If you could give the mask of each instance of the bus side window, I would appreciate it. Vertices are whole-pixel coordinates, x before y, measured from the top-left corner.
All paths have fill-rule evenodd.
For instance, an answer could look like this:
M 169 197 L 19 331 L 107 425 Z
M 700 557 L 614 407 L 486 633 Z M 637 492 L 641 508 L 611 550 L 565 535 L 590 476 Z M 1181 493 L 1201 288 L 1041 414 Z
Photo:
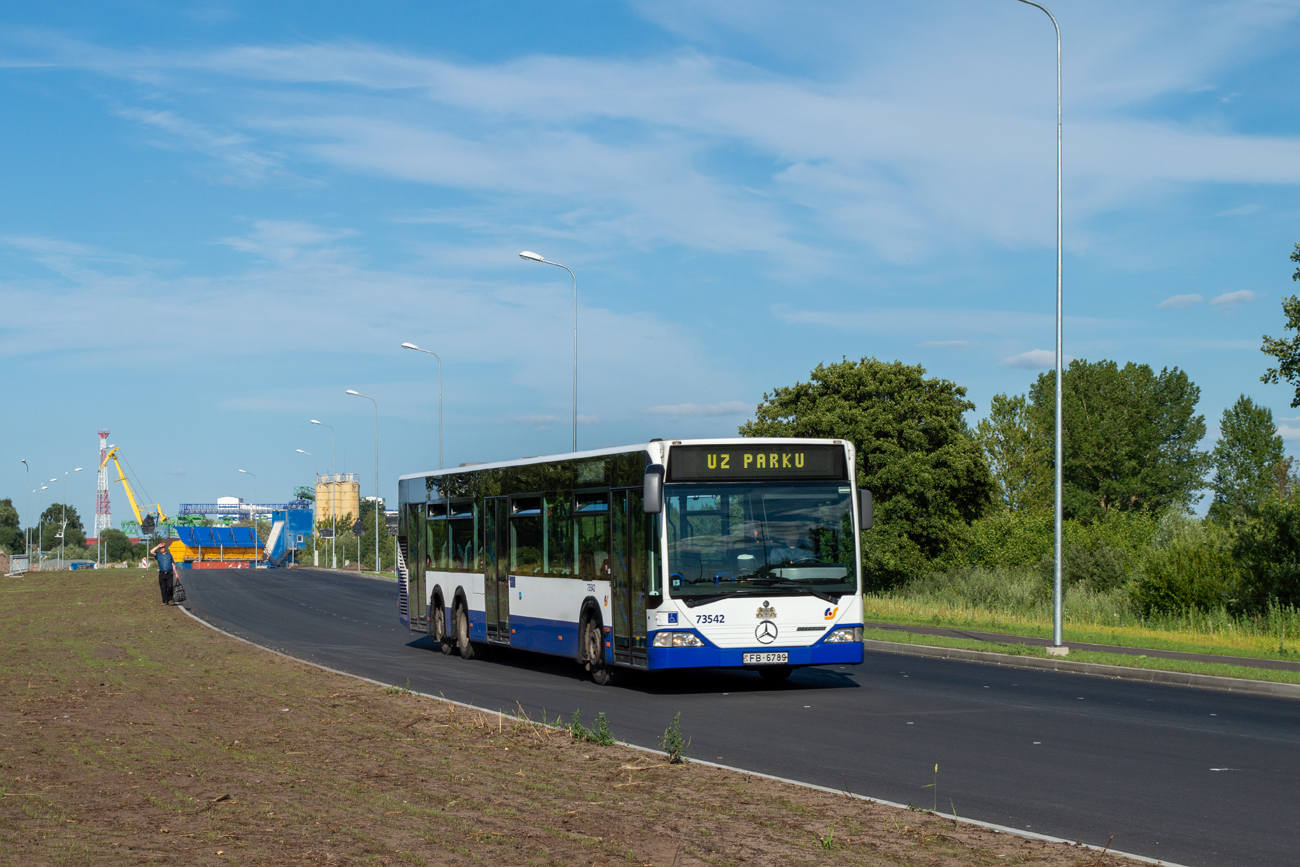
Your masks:
M 545 574 L 555 576 L 567 576 L 575 574 L 572 557 L 573 553 L 572 538 L 573 523 L 571 518 L 572 508 L 572 494 L 568 491 L 562 491 L 544 496 L 544 544 L 543 555 Z
M 574 527 L 574 545 L 579 577 L 586 580 L 609 579 L 611 572 L 610 556 L 609 509 L 609 492 L 579 494 L 575 498 Z

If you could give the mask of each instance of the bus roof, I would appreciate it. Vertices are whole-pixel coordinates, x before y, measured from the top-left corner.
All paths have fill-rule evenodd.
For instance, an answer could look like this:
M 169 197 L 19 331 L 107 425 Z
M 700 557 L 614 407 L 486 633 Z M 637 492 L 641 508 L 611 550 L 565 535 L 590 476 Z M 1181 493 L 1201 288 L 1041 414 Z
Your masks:
M 399 475 L 399 481 L 490 469 L 545 463 L 564 460 L 572 460 L 650 450 L 655 442 L 649 442 L 587 451 L 528 457 L 504 461 L 477 463 L 451 468 Z M 846 444 L 844 439 L 784 437 L 733 437 L 659 441 L 669 446 L 684 445 L 731 444 Z

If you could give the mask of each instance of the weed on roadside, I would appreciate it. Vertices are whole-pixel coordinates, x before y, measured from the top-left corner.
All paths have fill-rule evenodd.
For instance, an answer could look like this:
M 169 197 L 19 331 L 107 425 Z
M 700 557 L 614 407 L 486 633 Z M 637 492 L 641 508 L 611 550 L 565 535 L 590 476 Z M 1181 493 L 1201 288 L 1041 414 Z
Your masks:
M 691 740 L 683 737 L 680 724 L 680 712 L 678 712 L 670 725 L 665 731 L 659 745 L 668 755 L 670 764 L 683 764 L 689 761 L 687 753 Z

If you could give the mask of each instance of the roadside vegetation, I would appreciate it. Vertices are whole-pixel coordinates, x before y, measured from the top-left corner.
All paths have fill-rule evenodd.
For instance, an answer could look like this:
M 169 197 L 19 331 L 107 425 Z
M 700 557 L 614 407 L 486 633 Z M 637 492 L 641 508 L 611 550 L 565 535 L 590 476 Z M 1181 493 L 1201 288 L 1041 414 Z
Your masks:
M 1300 644 L 1300 480 L 1269 409 L 1244 394 L 1221 414 L 1219 439 L 1210 451 L 1199 448 L 1208 428 L 1197 408 L 1201 392 L 1183 370 L 1116 361 L 1072 360 L 1062 379 L 1064 547 L 1062 572 L 1067 640 L 1288 659 Z M 987 415 L 971 429 L 964 414 L 975 409 L 962 386 L 903 363 L 866 359 L 819 365 L 805 381 L 767 393 L 741 435 L 848 438 L 858 450 L 858 483 L 875 496 L 875 525 L 862 539 L 868 620 L 961 627 L 1036 636 L 1050 635 L 1052 617 L 1055 371 L 1039 374 L 1022 394 L 995 394 Z M 1262 382 L 1294 386 L 1293 407 L 1300 406 L 1300 297 L 1282 301 L 1287 337 L 1264 337 L 1262 349 L 1277 365 L 1263 371 Z M 1211 498 L 1203 518 L 1197 514 L 1207 490 Z M 1300 266 L 1300 244 L 1289 258 Z
M 18 864 L 364 864 L 383 865 L 614 864 L 694 867 L 707 864 L 908 865 L 931 867 L 1004 864 L 1082 867 L 1129 863 L 1085 848 L 1028 840 L 954 822 L 927 810 L 907 811 L 688 762 L 689 726 L 664 698 L 664 755 L 623 747 L 597 707 L 552 722 L 473 710 L 312 668 L 226 637 L 159 603 L 154 577 L 143 569 L 80 573 L 75 597 L 69 596 L 65 576 L 38 573 L 0 581 L 0 862 Z M 917 804 L 931 806 L 929 764 L 917 768 Z

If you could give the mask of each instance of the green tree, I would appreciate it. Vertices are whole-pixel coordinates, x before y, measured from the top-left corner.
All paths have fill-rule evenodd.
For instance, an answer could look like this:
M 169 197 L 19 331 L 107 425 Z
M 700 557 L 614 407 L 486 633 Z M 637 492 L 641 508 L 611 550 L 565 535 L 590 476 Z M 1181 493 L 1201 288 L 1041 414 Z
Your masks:
M 0 499 L 0 548 L 12 554 L 24 553 L 25 540 L 18 511 L 14 506 L 11 498 Z
M 982 449 L 997 487 L 995 502 L 1012 511 L 1048 508 L 1053 503 L 1051 437 L 1045 437 L 1031 417 L 1029 403 L 1024 395 L 997 394 L 992 399 L 989 415 L 977 423 L 975 436 Z
M 1165 368 L 1157 376 L 1149 366 L 1127 363 L 1122 369 L 1109 359 L 1093 363 L 1080 359 L 1071 362 L 1063 378 L 1063 504 L 1066 515 L 1092 521 L 1111 510 L 1162 510 L 1170 506 L 1189 507 L 1197 501 L 1209 466 L 1209 454 L 1196 448 L 1206 431 L 1204 417 L 1194 412 L 1201 393 L 1182 370 Z M 1050 440 L 1054 427 L 1055 397 L 1055 370 L 1042 374 L 1030 390 L 1031 413 L 1039 430 Z
M 107 562 L 118 562 L 130 559 L 132 554 L 132 545 L 128 536 L 122 530 L 107 528 L 102 533 L 102 538 L 105 548 Z
M 1296 388 L 1290 407 L 1300 406 L 1300 332 L 1292 337 L 1274 338 L 1264 335 L 1261 351 L 1277 360 L 1279 366 L 1269 368 L 1261 378 L 1264 383 L 1277 384 L 1282 378 Z M 1283 311 L 1286 317 L 1286 330 L 1295 331 L 1300 330 L 1300 299 L 1295 294 L 1282 300 Z M 1300 264 L 1300 244 L 1296 244 L 1290 256 L 1291 261 Z M 1293 280 L 1300 281 L 1300 267 L 1292 275 Z
M 40 537 L 42 550 L 51 551 L 58 547 L 61 541 L 65 547 L 84 547 L 86 538 L 81 520 L 74 506 L 62 504 L 52 503 L 41 515 L 41 528 Z M 61 540 L 57 537 L 66 514 L 67 525 L 65 537 Z
M 1256 517 L 1246 524 L 1236 541 L 1233 553 L 1242 573 L 1241 602 L 1248 611 L 1260 612 L 1272 604 L 1284 606 L 1300 606 L 1300 502 L 1269 499 L 1262 504 Z
M 1276 428 L 1271 409 L 1256 405 L 1248 396 L 1242 395 L 1234 405 L 1224 410 L 1221 422 L 1221 435 L 1211 454 L 1215 474 L 1212 484 L 1214 498 L 1209 511 L 1210 517 L 1220 520 L 1239 518 L 1254 512 L 1264 500 L 1274 495 L 1277 485 L 1275 470 L 1284 460 L 1284 443 Z
M 868 579 L 878 586 L 894 585 L 934 567 L 935 561 L 954 561 L 960 554 L 972 521 L 987 511 L 995 488 L 987 464 L 964 419 L 964 413 L 974 408 L 963 388 L 948 380 L 926 377 L 923 367 L 868 358 L 816 367 L 808 382 L 774 389 L 757 408 L 755 418 L 739 427 L 742 436 L 784 436 L 844 438 L 855 444 L 859 484 L 875 496 L 875 527 L 863 535 L 863 567 Z

